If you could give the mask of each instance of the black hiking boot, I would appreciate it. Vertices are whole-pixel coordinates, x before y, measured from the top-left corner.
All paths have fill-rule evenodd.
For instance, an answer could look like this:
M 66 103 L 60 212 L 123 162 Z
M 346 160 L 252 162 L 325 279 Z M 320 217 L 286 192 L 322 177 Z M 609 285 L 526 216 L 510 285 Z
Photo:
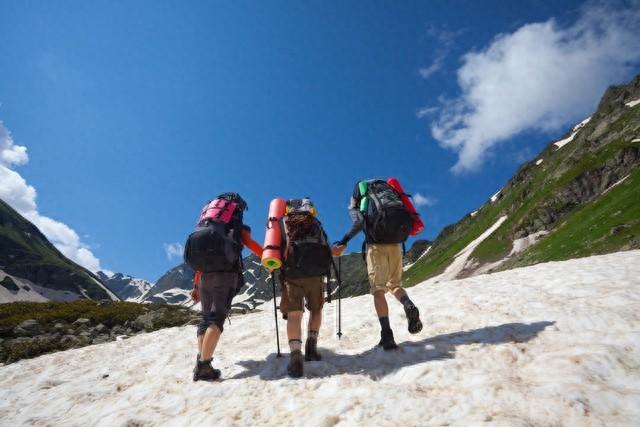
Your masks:
M 397 348 L 398 347 L 394 339 L 393 333 L 390 329 L 386 331 L 381 331 L 381 339 L 379 343 L 378 342 L 378 346 L 382 346 L 384 350 L 392 350 Z
M 300 350 L 293 350 L 290 355 L 290 360 L 289 364 L 287 368 L 288 375 L 293 378 L 299 378 L 303 376 L 303 367 L 304 363 L 302 353 Z
M 408 322 L 408 331 L 412 334 L 418 333 L 422 330 L 423 326 L 419 316 L 419 311 L 417 307 L 413 303 L 409 303 L 405 308 L 405 312 Z
M 320 361 L 322 356 L 318 353 L 317 346 L 317 339 L 307 338 L 305 345 L 305 353 L 304 355 L 305 361 Z
M 221 371 L 213 368 L 211 364 L 211 360 L 206 361 L 202 361 L 198 360 L 195 367 L 193 371 L 193 381 L 214 381 L 220 378 L 221 374 Z

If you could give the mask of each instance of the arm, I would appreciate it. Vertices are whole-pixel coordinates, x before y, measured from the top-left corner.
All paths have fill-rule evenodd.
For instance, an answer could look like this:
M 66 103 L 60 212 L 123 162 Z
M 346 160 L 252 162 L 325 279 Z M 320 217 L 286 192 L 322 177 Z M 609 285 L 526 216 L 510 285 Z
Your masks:
M 344 252 L 346 244 L 357 234 L 364 229 L 364 217 L 359 208 L 361 199 L 359 187 L 356 183 L 349 205 L 349 212 L 352 222 L 352 228 L 345 234 L 341 240 L 335 243 L 331 253 L 335 256 L 340 256 Z
M 199 290 L 199 285 L 201 276 L 201 272 L 200 271 L 196 271 L 194 277 L 194 281 L 193 288 L 191 292 L 191 296 L 192 300 L 196 303 L 198 303 L 200 299 Z
M 260 258 L 262 257 L 263 248 L 259 243 L 252 239 L 251 235 L 249 230 L 243 229 L 241 237 L 242 244 L 246 247 L 257 256 Z
M 349 212 L 352 222 L 352 227 L 343 237 L 336 245 L 344 246 L 357 234 L 364 229 L 364 218 L 361 212 L 357 209 L 350 208 Z

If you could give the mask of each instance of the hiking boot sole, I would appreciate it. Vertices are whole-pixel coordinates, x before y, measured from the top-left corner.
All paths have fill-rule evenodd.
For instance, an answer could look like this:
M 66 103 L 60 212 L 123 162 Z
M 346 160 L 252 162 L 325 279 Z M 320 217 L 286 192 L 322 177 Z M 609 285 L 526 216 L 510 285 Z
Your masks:
M 408 321 L 408 329 L 409 333 L 414 334 L 418 333 L 423 329 L 423 325 L 419 317 L 419 309 L 415 306 L 413 306 L 406 310 L 405 311 Z

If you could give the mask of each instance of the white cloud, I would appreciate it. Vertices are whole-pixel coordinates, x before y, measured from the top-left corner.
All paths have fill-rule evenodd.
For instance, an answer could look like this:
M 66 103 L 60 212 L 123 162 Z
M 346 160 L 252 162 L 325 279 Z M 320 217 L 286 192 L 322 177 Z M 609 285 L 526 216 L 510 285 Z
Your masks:
M 0 198 L 11 206 L 40 230 L 55 247 L 67 257 L 93 272 L 101 270 L 99 259 L 93 254 L 87 245 L 82 243 L 77 233 L 67 225 L 39 213 L 36 202 L 37 193 L 34 187 L 30 186 L 20 174 L 7 166 L 25 164 L 28 160 L 25 147 L 14 145 L 9 131 L 0 123 L 0 167 Z
M 427 79 L 441 69 L 444 65 L 446 59 L 453 47 L 456 39 L 461 33 L 462 31 L 455 32 L 438 29 L 434 27 L 427 28 L 427 35 L 436 40 L 437 46 L 434 52 L 433 58 L 430 65 L 419 69 L 419 73 L 421 77 Z
M 163 246 L 168 260 L 172 260 L 175 258 L 182 258 L 184 250 L 183 246 L 179 243 L 173 243 L 169 244 L 164 242 Z
M 12 136 L 8 129 L 4 126 L 2 121 L 0 121 L 0 165 L 10 166 L 26 164 L 28 160 L 27 150 L 25 146 L 19 146 L 15 145 Z
M 416 207 L 428 206 L 432 206 L 436 204 L 436 200 L 430 197 L 425 196 L 420 193 L 415 193 L 412 197 L 413 202 Z
M 458 152 L 458 161 L 453 168 L 455 173 L 478 170 L 489 151 L 497 144 L 528 130 L 556 132 L 581 119 L 591 111 L 608 85 L 623 81 L 631 76 L 640 59 L 640 1 L 634 0 L 624 4 L 616 2 L 612 4 L 589 3 L 583 8 L 577 21 L 568 27 L 563 27 L 554 20 L 524 25 L 512 33 L 499 35 L 483 50 L 470 52 L 463 56 L 463 64 L 457 73 L 461 94 L 458 98 L 443 102 L 443 108 L 431 127 L 432 134 L 442 147 Z

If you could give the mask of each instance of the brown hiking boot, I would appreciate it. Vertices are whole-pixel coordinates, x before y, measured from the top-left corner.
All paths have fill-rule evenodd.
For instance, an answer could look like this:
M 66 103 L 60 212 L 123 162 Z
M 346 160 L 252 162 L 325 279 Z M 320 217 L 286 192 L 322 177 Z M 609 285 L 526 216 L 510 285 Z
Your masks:
M 287 368 L 288 375 L 293 378 L 298 378 L 302 377 L 303 373 L 303 365 L 304 363 L 302 353 L 300 350 L 293 350 L 290 355 L 290 360 L 289 364 Z
M 211 360 L 206 361 L 202 361 L 198 360 L 195 367 L 193 371 L 193 381 L 200 381 L 198 380 L 207 381 L 214 381 L 220 378 L 221 374 L 221 371 L 213 368 L 211 364 Z
M 320 361 L 322 356 L 318 353 L 317 346 L 317 339 L 312 338 L 308 337 L 305 344 L 305 356 L 304 354 L 305 361 Z

